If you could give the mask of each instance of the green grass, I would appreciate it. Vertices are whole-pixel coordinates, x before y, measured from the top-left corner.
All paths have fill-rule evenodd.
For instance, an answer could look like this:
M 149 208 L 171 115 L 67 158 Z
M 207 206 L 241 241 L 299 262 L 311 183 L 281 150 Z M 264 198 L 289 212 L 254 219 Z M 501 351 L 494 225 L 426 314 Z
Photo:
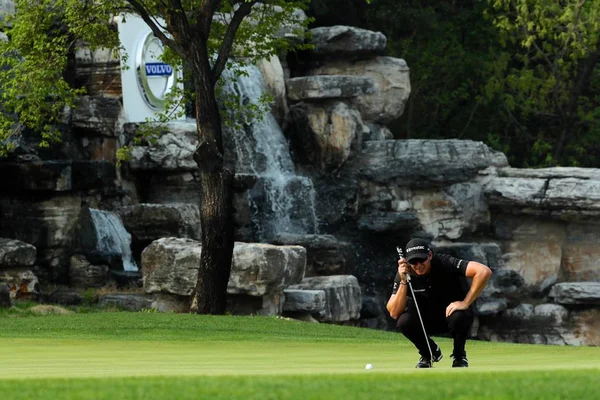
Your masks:
M 418 356 L 412 345 L 397 333 L 261 317 L 205 316 L 151 313 L 95 313 L 58 316 L 36 316 L 3 312 L 0 317 L 0 399 L 276 399 L 375 399 L 379 398 L 428 399 L 536 399 L 597 398 L 600 394 L 600 348 L 540 346 L 469 341 L 467 350 L 471 365 L 470 369 L 451 369 L 451 345 L 450 339 L 438 338 L 445 358 L 431 370 L 414 370 Z M 367 363 L 375 365 L 372 370 L 364 370 Z

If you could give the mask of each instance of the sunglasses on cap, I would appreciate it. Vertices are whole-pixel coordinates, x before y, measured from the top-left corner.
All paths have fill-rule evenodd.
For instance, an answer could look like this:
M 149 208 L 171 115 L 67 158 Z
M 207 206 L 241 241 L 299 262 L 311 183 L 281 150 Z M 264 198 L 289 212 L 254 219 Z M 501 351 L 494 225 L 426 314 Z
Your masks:
M 415 266 L 419 264 L 423 263 L 429 258 L 427 257 L 425 258 L 414 258 L 408 262 L 411 266 Z

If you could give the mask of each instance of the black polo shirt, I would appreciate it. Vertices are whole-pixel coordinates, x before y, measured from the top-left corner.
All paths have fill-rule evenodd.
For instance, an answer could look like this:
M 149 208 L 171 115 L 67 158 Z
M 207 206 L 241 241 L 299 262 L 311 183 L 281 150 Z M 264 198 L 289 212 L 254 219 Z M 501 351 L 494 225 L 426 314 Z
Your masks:
M 444 254 L 433 254 L 431 261 L 431 268 L 429 274 L 421 276 L 415 274 L 411 274 L 411 284 L 417 300 L 419 307 L 440 308 L 444 308 L 454 301 L 463 301 L 469 288 L 469 285 L 465 276 L 468 261 L 460 259 Z M 396 273 L 393 289 L 393 294 L 397 293 L 401 281 L 398 273 Z M 407 294 L 409 302 L 408 308 L 414 303 L 410 289 Z

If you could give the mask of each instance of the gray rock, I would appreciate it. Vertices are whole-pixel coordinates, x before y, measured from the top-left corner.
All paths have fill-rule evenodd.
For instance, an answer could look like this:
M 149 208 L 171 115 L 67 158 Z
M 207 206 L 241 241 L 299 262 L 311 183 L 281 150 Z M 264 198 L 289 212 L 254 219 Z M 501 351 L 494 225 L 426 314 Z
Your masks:
M 490 180 L 485 186 L 485 193 L 490 205 L 513 212 L 539 216 L 540 215 L 569 220 L 573 219 L 578 220 L 600 215 L 600 170 L 589 170 L 573 168 L 551 168 L 539 170 L 535 172 L 508 168 L 498 170 L 498 176 Z
M 284 289 L 285 301 L 283 305 L 283 312 L 305 312 L 307 313 L 321 315 L 325 313 L 326 299 L 325 290 L 310 290 Z
M 363 56 L 373 56 L 383 54 L 387 42 L 386 38 L 382 33 L 370 31 L 354 27 L 337 25 L 337 26 L 312 28 L 309 32 L 311 34 L 310 43 L 316 47 L 310 51 L 311 53 L 318 56 L 331 57 L 340 57 L 353 58 Z
M 115 188 L 116 172 L 114 164 L 108 161 L 66 160 L 53 160 L 49 161 L 15 162 L 0 163 L 0 174 L 4 176 L 7 187 L 7 192 L 13 192 L 18 193 L 22 191 L 41 192 L 49 191 L 54 192 L 66 192 L 78 190 Z
M 511 216 L 502 214 L 495 218 L 495 227 L 504 225 L 503 229 L 509 240 L 500 240 L 499 243 L 503 250 L 503 256 L 505 267 L 518 273 L 523 279 L 522 295 L 533 295 L 546 292 L 552 285 L 558 281 L 563 257 L 562 248 L 566 234 L 563 223 L 546 219 L 529 216 Z
M 479 297 L 476 302 L 476 315 L 482 316 L 495 315 L 507 309 L 507 301 L 504 299 L 486 299 Z
M 377 232 L 412 231 L 418 230 L 421 226 L 418 217 L 412 212 L 389 212 L 377 210 L 373 210 L 362 214 L 358 223 L 358 229 L 363 230 Z
M 198 240 L 201 238 L 200 218 L 198 206 L 191 204 L 153 204 L 143 203 L 137 205 L 122 207 L 117 210 L 127 231 L 131 233 L 133 241 L 142 242 L 152 241 L 164 237 L 171 237 L 188 238 Z
M 279 293 L 286 287 L 300 282 L 304 276 L 306 265 L 306 250 L 300 246 L 277 246 L 266 244 L 237 242 L 234 248 L 232 270 L 228 286 L 228 294 L 242 294 L 254 296 L 263 296 L 270 293 Z
M 69 276 L 72 286 L 79 288 L 84 288 L 94 287 L 98 288 L 106 285 L 108 281 L 108 266 L 104 265 L 93 265 L 88 261 L 84 255 L 73 255 L 70 261 Z
M 82 96 L 77 99 L 77 103 L 71 112 L 70 120 L 70 124 L 79 135 L 98 135 L 112 137 L 116 137 L 118 133 L 118 124 L 119 126 L 122 110 L 122 104 L 120 99 L 101 96 Z
M 4 238 L 0 238 L 0 269 L 4 268 L 25 267 L 31 267 L 35 263 L 36 257 L 36 247 L 18 240 Z
M 422 140 L 412 139 L 407 140 L 372 141 L 365 142 L 361 153 L 355 156 L 343 171 L 350 175 L 377 182 L 386 183 L 398 182 L 403 185 L 423 188 L 469 181 L 475 178 L 478 172 L 490 166 L 507 166 L 507 160 L 504 154 L 492 150 L 483 143 L 464 140 Z
M 155 241 L 142 252 L 141 257 L 143 286 L 146 293 L 163 293 L 190 296 L 196 284 L 202 248 L 200 242 L 189 239 L 169 238 L 162 238 Z
M 234 247 L 232 267 L 227 293 L 233 295 L 243 295 L 259 297 L 271 294 L 278 294 L 288 285 L 299 282 L 303 278 L 306 262 L 306 250 L 299 246 L 277 246 L 265 244 L 236 242 Z M 146 293 L 162 293 L 189 296 L 195 288 L 202 249 L 200 242 L 189 239 L 171 238 L 162 238 L 155 241 L 142 252 L 142 263 L 143 283 Z
M 348 102 L 360 112 L 363 120 L 380 124 L 388 124 L 402 115 L 411 90 L 409 75 L 409 69 L 404 60 L 390 57 L 377 57 L 373 59 L 352 62 L 346 61 L 331 61 L 309 71 L 308 75 L 353 75 L 371 78 L 375 84 L 375 93 L 349 98 Z
M 368 130 L 364 133 L 363 138 L 364 141 L 389 140 L 393 140 L 393 135 L 391 131 L 387 126 L 371 123 L 367 124 Z
M 541 304 L 534 307 L 534 315 L 542 317 L 551 317 L 553 325 L 561 325 L 568 321 L 569 312 L 566 307 L 556 304 Z
M 556 303 L 567 305 L 577 305 L 581 304 L 594 305 L 600 305 L 600 282 L 566 282 L 564 283 L 559 283 L 553 286 L 549 293 L 549 297 L 553 298 Z
M 322 104 L 300 103 L 290 107 L 290 128 L 288 134 L 298 161 L 324 171 L 333 171 L 339 169 L 344 164 L 351 154 L 353 148 L 357 150 L 362 142 L 363 125 L 360 114 L 356 110 L 341 102 L 335 101 Z
M 112 293 L 100 296 L 98 304 L 100 307 L 111 308 L 109 307 L 138 312 L 139 311 L 152 308 L 152 298 L 144 294 L 126 293 Z
M 156 143 L 150 146 L 132 146 L 131 157 L 128 161 L 130 166 L 134 170 L 152 170 L 176 172 L 191 171 L 197 170 L 197 163 L 192 159 L 198 142 L 195 121 L 190 120 L 171 122 L 156 129 L 162 132 Z M 126 130 L 129 135 L 134 135 L 139 126 L 136 124 L 126 124 Z
M 326 297 L 326 306 L 324 316 L 316 316 L 316 319 L 322 322 L 341 322 L 359 319 L 362 303 L 361 290 L 356 277 L 349 275 L 334 275 L 336 276 L 318 277 L 311 277 L 303 279 L 299 284 L 288 287 L 288 290 L 321 290 L 325 291 Z
M 373 94 L 376 90 L 374 82 L 371 78 L 351 75 L 321 75 L 317 76 L 310 76 L 288 79 L 286 83 L 288 96 L 291 100 L 299 101 L 304 100 L 335 99 L 353 97 L 362 95 Z
M 344 274 L 351 270 L 354 264 L 352 248 L 349 243 L 344 242 L 337 239 L 332 235 L 298 235 L 286 234 L 284 235 L 279 235 L 271 242 L 278 245 L 298 245 L 306 248 L 307 259 L 305 276 L 326 275 L 337 275 Z
M 0 216 L 0 236 L 14 238 L 32 245 L 36 247 L 39 259 L 44 250 L 51 249 L 69 248 L 73 243 L 75 230 L 81 207 L 81 196 L 77 194 L 58 194 L 54 196 L 28 197 L 27 198 L 6 196 L 0 197 L 0 208 L 3 212 Z
M 233 315 L 250 315 L 273 316 L 279 316 L 283 313 L 284 295 L 283 291 L 271 293 L 262 296 L 253 296 L 241 294 L 228 294 L 227 299 L 227 311 Z
M 48 295 L 47 300 L 49 303 L 69 306 L 76 306 L 81 304 L 84 299 L 82 295 L 76 291 L 71 289 L 65 288 L 61 288 L 53 291 Z
M 195 173 L 191 172 L 174 172 L 176 173 L 158 174 L 154 174 L 149 180 L 147 187 L 147 197 L 146 202 L 159 204 L 182 203 L 197 205 L 200 203 L 201 189 L 199 180 Z

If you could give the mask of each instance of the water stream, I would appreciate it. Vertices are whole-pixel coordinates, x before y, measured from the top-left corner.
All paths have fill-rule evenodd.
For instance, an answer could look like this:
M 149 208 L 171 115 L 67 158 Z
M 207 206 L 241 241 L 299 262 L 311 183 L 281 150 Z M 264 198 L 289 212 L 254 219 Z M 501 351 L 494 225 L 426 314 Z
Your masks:
M 124 271 L 138 271 L 138 267 L 132 255 L 131 246 L 131 235 L 125 229 L 121 220 L 118 215 L 107 211 L 99 210 L 90 208 L 90 211 L 95 230 L 97 241 L 97 246 L 96 250 L 103 252 L 120 254 L 122 258 Z
M 312 181 L 308 178 L 296 174 L 288 144 L 278 123 L 271 113 L 267 112 L 262 119 L 258 118 L 247 122 L 240 128 L 234 130 L 233 139 L 236 155 L 236 173 L 254 175 L 259 179 L 253 190 L 249 191 L 248 201 L 253 212 L 253 222 L 261 240 L 267 240 L 280 234 L 310 234 L 317 233 L 317 221 L 315 209 L 315 192 Z M 228 69 L 223 73 L 226 82 L 225 92 L 237 94 L 242 105 L 257 104 L 266 90 L 263 78 L 258 68 L 253 65 L 244 68 L 247 75 L 235 78 Z

